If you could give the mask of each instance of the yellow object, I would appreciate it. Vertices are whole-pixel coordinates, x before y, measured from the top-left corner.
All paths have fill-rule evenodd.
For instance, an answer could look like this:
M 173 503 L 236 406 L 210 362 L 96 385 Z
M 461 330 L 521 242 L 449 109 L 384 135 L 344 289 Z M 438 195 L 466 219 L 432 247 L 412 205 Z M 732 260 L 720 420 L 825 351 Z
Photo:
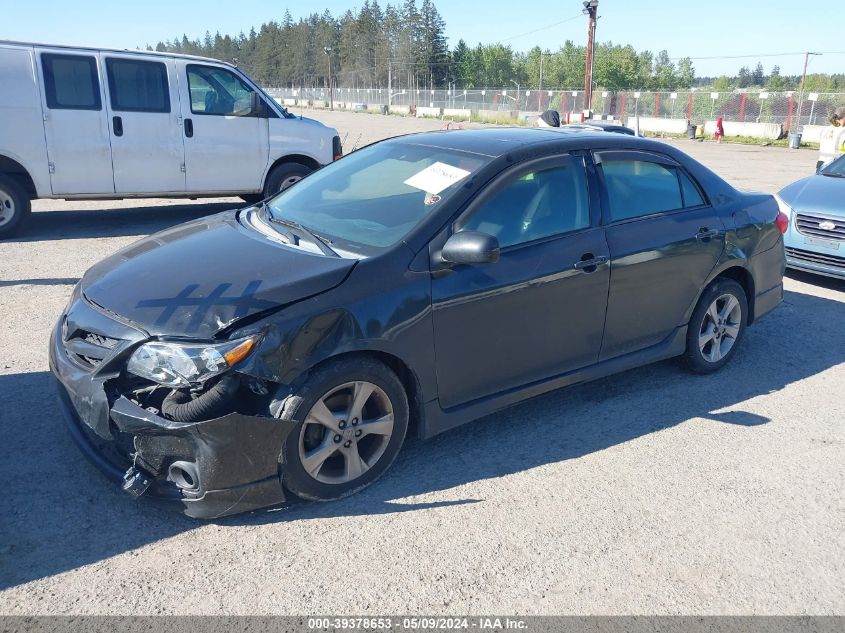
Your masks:
M 255 338 L 249 338 L 239 345 L 224 355 L 224 358 L 229 366 L 231 367 L 238 363 L 247 357 L 254 347 L 255 343 Z

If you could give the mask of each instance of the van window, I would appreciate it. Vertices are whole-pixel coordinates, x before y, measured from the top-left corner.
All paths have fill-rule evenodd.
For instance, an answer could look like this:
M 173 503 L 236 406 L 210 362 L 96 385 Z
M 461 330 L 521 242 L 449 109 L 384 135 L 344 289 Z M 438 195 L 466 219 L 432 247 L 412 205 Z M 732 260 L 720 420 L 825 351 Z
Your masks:
M 91 56 L 69 55 L 46 53 L 42 53 L 41 57 L 44 80 L 47 107 L 53 109 L 101 110 L 100 88 L 97 71 L 97 66 L 95 58 Z
M 107 58 L 106 62 L 111 108 L 115 111 L 165 113 L 170 112 L 170 101 L 166 67 L 165 63 L 122 58 Z
M 187 66 L 187 72 L 191 102 L 191 110 L 193 114 L 227 116 L 244 116 L 250 113 L 251 96 L 252 90 L 239 78 L 233 73 L 221 68 L 191 64 Z

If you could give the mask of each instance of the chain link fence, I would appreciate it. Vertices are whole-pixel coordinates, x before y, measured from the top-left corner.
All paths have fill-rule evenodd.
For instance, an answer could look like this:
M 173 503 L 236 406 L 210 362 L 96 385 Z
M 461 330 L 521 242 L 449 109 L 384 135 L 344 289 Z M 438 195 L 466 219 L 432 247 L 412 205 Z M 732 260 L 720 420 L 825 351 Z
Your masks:
M 828 125 L 835 109 L 845 106 L 845 93 L 816 93 L 748 91 L 717 92 L 705 89 L 673 92 L 631 91 L 594 91 L 592 112 L 596 115 L 626 121 L 636 116 L 689 120 L 695 125 L 721 117 L 727 122 L 780 124 L 787 130 L 797 130 L 806 125 Z M 553 109 L 563 112 L 581 113 L 585 107 L 583 90 L 534 90 L 514 86 L 510 88 L 389 90 L 385 88 L 334 88 L 335 107 L 350 109 L 376 109 L 387 105 L 405 108 L 432 108 L 452 111 L 463 110 L 468 112 L 491 111 L 506 113 L 527 113 Z M 290 106 L 321 106 L 329 101 L 329 91 L 324 89 L 269 88 L 268 93 Z

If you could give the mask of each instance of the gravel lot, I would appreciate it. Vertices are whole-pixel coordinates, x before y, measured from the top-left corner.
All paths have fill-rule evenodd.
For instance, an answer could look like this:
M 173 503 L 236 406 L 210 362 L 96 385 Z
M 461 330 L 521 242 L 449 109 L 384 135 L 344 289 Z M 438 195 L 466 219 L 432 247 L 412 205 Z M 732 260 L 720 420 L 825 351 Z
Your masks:
M 750 329 L 736 361 L 720 374 L 694 378 L 666 362 L 548 395 L 425 442 L 410 441 L 390 473 L 365 492 L 339 502 L 199 523 L 126 497 L 87 464 L 62 428 L 47 370 L 47 335 L 77 279 L 94 261 L 150 232 L 233 205 L 232 198 L 194 203 L 154 200 L 96 203 L 40 201 L 26 234 L 0 244 L 0 392 L 5 400 L 0 410 L 0 479 L 7 485 L 0 520 L 0 614 L 377 614 L 381 613 L 654 614 L 845 614 L 845 407 L 842 396 L 845 386 L 845 282 L 789 273 L 785 305 Z M 738 186 L 771 192 L 814 169 L 815 152 L 673 141 Z M 439 128 L 439 122 L 345 113 L 323 113 L 318 117 L 340 128 L 348 148 L 396 133 Z

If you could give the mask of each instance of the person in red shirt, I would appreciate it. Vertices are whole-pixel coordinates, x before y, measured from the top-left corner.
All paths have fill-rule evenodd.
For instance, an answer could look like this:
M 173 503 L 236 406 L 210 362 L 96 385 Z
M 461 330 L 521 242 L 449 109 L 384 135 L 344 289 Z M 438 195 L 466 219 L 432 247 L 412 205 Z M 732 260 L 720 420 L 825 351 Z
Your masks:
M 724 135 L 723 118 L 722 116 L 719 116 L 716 123 L 716 127 L 715 136 L 717 143 L 721 143 L 721 140 Z

